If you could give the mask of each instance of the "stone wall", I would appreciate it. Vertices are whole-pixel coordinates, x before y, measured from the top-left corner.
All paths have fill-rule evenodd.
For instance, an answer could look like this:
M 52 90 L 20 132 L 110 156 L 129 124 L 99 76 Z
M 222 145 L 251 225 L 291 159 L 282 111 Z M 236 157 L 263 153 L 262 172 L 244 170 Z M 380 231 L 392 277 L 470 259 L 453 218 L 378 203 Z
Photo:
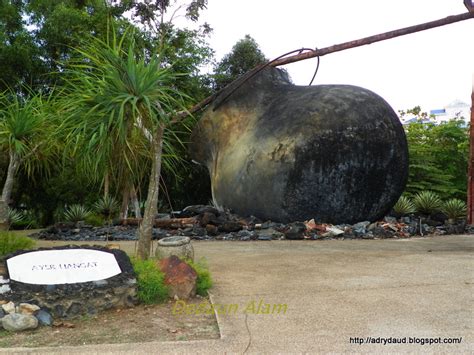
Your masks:
M 10 280 L 6 260 L 17 255 L 27 253 L 32 251 L 21 251 L 8 255 L 0 260 L 0 280 L 3 280 L 0 290 L 0 303 L 10 302 L 35 304 L 56 318 L 73 318 L 83 315 L 92 315 L 104 310 L 117 307 L 130 307 L 137 304 L 137 286 L 135 274 L 129 258 L 125 252 L 117 249 L 109 249 L 98 246 L 77 246 L 71 245 L 54 248 L 41 248 L 37 250 L 58 250 L 79 248 L 84 249 L 92 249 L 110 253 L 114 255 L 121 270 L 121 274 L 102 280 L 69 284 L 47 285 L 28 284 Z

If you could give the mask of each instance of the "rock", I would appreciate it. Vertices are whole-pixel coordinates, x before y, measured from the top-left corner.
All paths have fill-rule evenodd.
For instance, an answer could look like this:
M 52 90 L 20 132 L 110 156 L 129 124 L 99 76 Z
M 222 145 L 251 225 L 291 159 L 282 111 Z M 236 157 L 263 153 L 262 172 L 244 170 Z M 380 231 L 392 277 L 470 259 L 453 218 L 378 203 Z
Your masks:
M 326 232 L 320 235 L 323 237 L 333 237 L 338 236 L 344 234 L 344 230 L 342 230 L 338 228 L 334 227 L 328 227 L 330 226 L 326 227 Z
M 0 319 L 4 317 L 7 313 L 2 309 L 4 308 L 0 308 Z
M 370 224 L 370 222 L 368 221 L 364 221 L 362 222 L 361 222 L 354 224 L 352 228 L 354 233 L 356 236 L 360 236 L 366 234 L 367 232 L 367 228 Z
M 182 210 L 178 217 L 183 218 L 188 217 L 192 217 L 194 216 L 203 214 L 207 212 L 215 215 L 219 215 L 219 211 L 215 207 L 206 205 L 194 205 L 186 207 Z
M 214 225 L 210 224 L 206 225 L 206 231 L 208 235 L 213 236 L 214 236 L 218 235 L 219 231 L 218 232 L 218 227 Z
M 209 224 L 215 224 L 217 219 L 217 216 L 213 213 L 209 212 L 205 212 L 201 215 L 200 222 L 201 226 L 205 226 Z
M 164 259 L 159 262 L 159 268 L 165 275 L 165 283 L 169 288 L 169 296 L 172 298 L 178 297 L 180 299 L 188 299 L 196 295 L 196 289 L 197 273 L 193 268 L 176 256 L 173 255 Z
M 303 223 L 299 222 L 296 222 L 288 224 L 289 229 L 287 229 L 284 233 L 286 239 L 295 240 L 299 240 L 304 239 L 304 234 L 306 231 L 306 225 Z
M 385 100 L 369 90 L 349 85 L 331 85 L 297 86 L 292 84 L 287 74 L 279 69 L 267 67 L 238 87 L 234 85 L 226 89 L 208 107 L 193 130 L 190 151 L 193 158 L 213 171 L 210 175 L 213 195 L 216 204 L 229 208 L 243 216 L 253 215 L 263 220 L 268 219 L 279 222 L 305 221 L 311 219 L 336 224 L 379 219 L 395 204 L 405 187 L 408 175 L 408 153 L 406 137 L 398 116 Z
M 35 316 L 38 320 L 40 325 L 51 326 L 52 326 L 53 322 L 53 318 L 51 315 L 51 314 L 44 310 L 41 310 L 37 312 Z
M 15 305 L 13 302 L 9 302 L 7 303 L 2 305 L 2 309 L 7 313 L 10 314 L 15 313 L 16 310 Z
M 9 331 L 21 331 L 30 329 L 34 329 L 38 327 L 38 319 L 32 315 L 16 313 L 11 313 L 13 314 L 9 314 L 2 318 L 2 324 L 3 328 Z
M 397 219 L 394 217 L 389 216 L 385 216 L 384 219 L 385 222 L 390 223 L 397 223 Z
M 20 303 L 18 309 L 19 313 L 23 314 L 27 314 L 32 315 L 36 312 L 40 310 L 40 307 L 36 305 L 27 303 Z
M 228 232 L 226 233 L 232 232 L 236 232 L 241 230 L 242 229 L 242 225 L 238 222 L 234 221 L 227 221 L 218 227 L 218 230 L 221 232 Z
M 11 291 L 10 285 L 8 284 L 0 284 L 0 294 L 2 294 L 7 293 Z
M 263 240 L 283 239 L 285 236 L 284 234 L 272 228 L 268 228 L 270 229 L 266 229 L 259 231 L 256 239 Z

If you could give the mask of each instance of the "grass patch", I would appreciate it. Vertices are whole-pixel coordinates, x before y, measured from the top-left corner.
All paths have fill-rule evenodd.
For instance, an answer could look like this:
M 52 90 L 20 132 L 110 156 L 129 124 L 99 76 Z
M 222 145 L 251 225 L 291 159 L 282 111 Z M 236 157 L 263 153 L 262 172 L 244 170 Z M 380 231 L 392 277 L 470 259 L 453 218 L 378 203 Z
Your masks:
M 155 260 L 151 259 L 147 260 L 141 260 L 137 258 L 131 258 L 132 264 L 137 276 L 137 283 L 138 287 L 137 294 L 139 299 L 142 303 L 149 304 L 164 302 L 168 296 L 168 289 L 164 283 L 164 274 L 158 267 Z
M 207 296 L 208 290 L 212 287 L 213 283 L 209 269 L 205 258 L 202 258 L 195 262 L 190 260 L 186 260 L 186 264 L 187 263 L 195 270 L 197 274 L 197 278 L 196 293 L 201 296 Z
M 0 256 L 3 256 L 19 250 L 31 249 L 35 246 L 36 242 L 32 239 L 23 235 L 19 235 L 15 233 L 9 232 L 0 232 Z

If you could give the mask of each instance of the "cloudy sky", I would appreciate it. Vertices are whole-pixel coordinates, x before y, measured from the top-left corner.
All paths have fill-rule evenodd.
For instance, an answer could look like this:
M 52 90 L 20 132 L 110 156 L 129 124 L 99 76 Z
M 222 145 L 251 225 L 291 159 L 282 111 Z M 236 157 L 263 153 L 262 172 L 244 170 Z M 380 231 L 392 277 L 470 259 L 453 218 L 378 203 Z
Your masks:
M 394 1 L 372 0 L 345 1 L 329 0 L 241 0 L 237 1 L 223 0 L 210 0 L 203 18 L 215 30 L 209 42 L 215 50 L 218 59 L 230 51 L 233 45 L 247 34 L 251 35 L 257 42 L 266 56 L 271 59 L 291 50 L 303 47 L 320 48 L 461 13 L 468 11 L 461 0 L 402 0 Z M 350 84 L 364 87 L 377 93 L 390 103 L 395 110 L 411 108 L 419 104 L 425 110 L 441 108 L 457 99 L 470 103 L 474 66 L 474 19 L 442 27 L 324 56 L 314 84 Z M 308 85 L 314 71 L 317 60 L 313 59 L 285 66 L 297 85 Z

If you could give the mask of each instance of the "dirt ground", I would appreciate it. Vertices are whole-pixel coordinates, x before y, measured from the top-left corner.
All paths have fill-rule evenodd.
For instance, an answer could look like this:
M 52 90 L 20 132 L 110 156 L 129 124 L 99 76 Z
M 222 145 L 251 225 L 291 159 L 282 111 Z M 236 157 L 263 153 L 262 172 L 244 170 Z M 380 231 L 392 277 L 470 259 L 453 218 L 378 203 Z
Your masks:
M 185 315 L 173 314 L 174 300 L 164 304 L 152 305 L 141 305 L 133 308 L 112 310 L 101 313 L 93 317 L 84 317 L 80 319 L 68 321 L 56 321 L 53 327 L 41 326 L 35 330 L 13 333 L 0 329 L 0 348 L 11 347 L 30 347 L 79 345 L 113 343 L 139 343 L 151 341 L 181 341 L 207 339 L 215 339 L 220 337 L 219 329 L 214 314 Z M 208 299 L 198 298 L 186 302 L 189 304 L 198 304 L 202 302 L 208 302 Z

